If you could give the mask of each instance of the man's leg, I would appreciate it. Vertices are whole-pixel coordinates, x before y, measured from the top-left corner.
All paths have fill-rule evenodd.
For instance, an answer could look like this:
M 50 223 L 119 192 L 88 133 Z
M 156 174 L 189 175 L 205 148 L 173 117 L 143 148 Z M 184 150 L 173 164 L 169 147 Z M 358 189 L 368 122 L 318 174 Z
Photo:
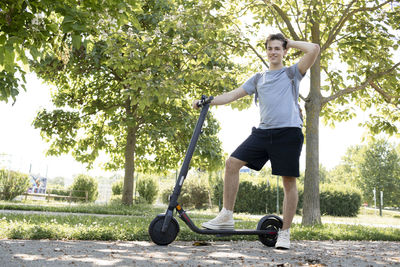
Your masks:
M 296 177 L 284 176 L 282 177 L 283 181 L 284 192 L 283 211 L 283 223 L 282 230 L 286 230 L 286 229 L 290 228 L 293 219 L 296 212 L 297 205 L 298 201 L 298 192 L 296 184 Z
M 240 160 L 230 156 L 226 162 L 224 184 L 223 205 L 226 210 L 233 211 L 238 190 L 239 186 L 239 172 L 242 167 L 246 165 L 246 162 Z
M 203 227 L 216 230 L 223 229 L 234 229 L 233 210 L 237 193 L 239 185 L 239 169 L 247 163 L 231 156 L 226 162 L 225 174 L 224 183 L 224 195 L 223 203 L 224 207 L 221 211 L 216 218 L 202 224 Z
M 281 230 L 279 231 L 277 241 L 274 248 L 285 249 L 290 249 L 290 227 L 294 216 L 296 211 L 298 199 L 298 195 L 296 183 L 296 178 L 294 177 L 283 176 L 284 195 L 283 208 L 283 225 Z

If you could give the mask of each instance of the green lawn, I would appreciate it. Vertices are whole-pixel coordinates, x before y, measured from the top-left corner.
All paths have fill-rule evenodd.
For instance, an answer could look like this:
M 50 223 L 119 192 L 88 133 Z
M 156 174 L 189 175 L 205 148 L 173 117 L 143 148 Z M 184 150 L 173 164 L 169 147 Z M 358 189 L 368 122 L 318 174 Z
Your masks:
M 0 202 L 0 209 L 35 210 L 57 212 L 64 212 L 127 215 L 129 216 L 97 216 L 81 214 L 65 216 L 48 213 L 44 214 L 0 214 L 0 238 L 21 239 L 49 239 L 82 240 L 149 240 L 148 232 L 148 226 L 156 215 L 165 211 L 165 207 L 156 207 L 148 205 L 135 205 L 131 207 L 119 205 L 78 205 L 42 203 L 41 205 L 25 204 L 9 202 Z M 400 229 L 389 227 L 379 227 L 328 223 L 311 227 L 305 227 L 295 222 L 291 230 L 293 240 L 367 240 L 400 241 Z M 391 225 L 400 225 L 400 218 L 397 213 L 384 212 L 383 218 L 371 213 L 367 210 L 361 210 L 360 215 L 354 218 L 332 217 L 323 217 L 322 221 L 346 223 L 365 223 Z M 189 241 L 198 240 L 257 240 L 258 236 L 232 236 L 223 238 L 207 235 L 194 234 L 178 217 L 180 229 L 177 239 Z M 252 216 L 245 214 L 235 214 L 236 228 L 255 228 L 260 216 Z M 198 211 L 194 210 L 188 212 L 193 221 L 198 225 L 214 217 L 216 210 L 204 210 Z

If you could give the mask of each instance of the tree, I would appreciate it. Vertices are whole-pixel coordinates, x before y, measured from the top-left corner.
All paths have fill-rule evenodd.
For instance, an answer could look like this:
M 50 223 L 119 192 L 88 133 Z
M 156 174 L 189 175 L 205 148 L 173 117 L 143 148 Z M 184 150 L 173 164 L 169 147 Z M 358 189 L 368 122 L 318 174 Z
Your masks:
M 386 140 L 378 140 L 377 141 L 371 142 L 362 153 L 362 160 L 359 164 L 359 172 L 358 183 L 363 192 L 363 197 L 367 202 L 372 203 L 373 197 L 372 191 L 376 189 L 376 196 L 380 207 L 382 208 L 383 204 L 380 199 L 380 191 L 384 192 L 384 202 L 386 206 L 400 206 L 399 198 L 400 200 L 400 157 L 396 152 L 394 146 L 389 144 Z
M 357 114 L 354 105 L 365 111 L 372 107 L 376 110 L 363 125 L 369 128 L 372 134 L 384 131 L 390 134 L 396 133 L 398 127 L 396 123 L 400 115 L 399 103 L 400 93 L 399 78 L 399 70 L 400 62 L 394 62 L 394 55 L 398 53 L 399 41 L 399 34 L 400 8 L 394 0 L 382 1 L 317 1 L 313 0 L 303 1 L 273 1 L 263 0 L 263 3 L 252 1 L 243 10 L 251 10 L 255 21 L 251 28 L 258 29 L 265 24 L 274 26 L 288 37 L 294 40 L 304 40 L 319 44 L 321 48 L 320 54 L 310 71 L 310 89 L 307 96 L 300 95 L 305 104 L 306 116 L 305 122 L 306 130 L 306 167 L 304 189 L 303 224 L 308 225 L 321 223 L 319 200 L 319 119 L 321 115 L 327 123 L 334 125 L 334 121 L 349 120 Z M 266 62 L 256 48 L 262 47 L 261 41 L 258 46 L 250 45 L 250 38 L 244 38 L 243 42 L 248 44 L 249 50 L 255 52 L 262 62 Z M 300 55 L 295 51 L 288 54 L 288 62 L 294 62 Z
M 217 16 L 222 6 L 221 2 L 213 1 L 202 3 L 195 1 L 145 1 L 140 11 L 129 15 L 138 19 L 138 24 L 127 23 L 121 27 L 109 17 L 100 22 L 88 45 L 74 46 L 71 39 L 66 45 L 65 60 L 52 56 L 32 62 L 33 68 L 39 77 L 58 86 L 52 101 L 58 109 L 52 111 L 42 110 L 36 117 L 34 125 L 51 144 L 49 154 L 56 155 L 72 151 L 75 158 L 79 161 L 88 163 L 89 168 L 102 150 L 110 156 L 109 162 L 104 166 L 108 169 L 125 169 L 122 203 L 132 204 L 134 172 L 160 172 L 175 168 L 182 159 L 199 113 L 191 109 L 191 101 L 202 93 L 214 95 L 237 86 L 236 79 L 238 68 L 229 57 L 235 52 L 223 43 L 233 43 L 238 37 L 224 26 L 224 16 Z M 193 165 L 206 169 L 217 169 L 222 165 L 221 146 L 216 134 L 219 126 L 210 113 L 193 160 Z
M 98 22 L 107 9 L 108 15 L 117 18 L 114 23 L 123 24 L 129 19 L 132 23 L 137 23 L 136 18 L 127 17 L 131 10 L 136 10 L 140 8 L 141 1 L 96 0 L 90 1 L 62 0 L 55 1 L 51 0 L 2 0 L 0 4 L 0 101 L 7 101 L 11 98 L 15 102 L 20 89 L 25 89 L 25 75 L 29 68 L 28 60 L 42 58 L 48 55 L 61 57 L 65 41 L 71 41 L 78 47 L 82 41 L 87 45 L 87 38 L 97 26 Z

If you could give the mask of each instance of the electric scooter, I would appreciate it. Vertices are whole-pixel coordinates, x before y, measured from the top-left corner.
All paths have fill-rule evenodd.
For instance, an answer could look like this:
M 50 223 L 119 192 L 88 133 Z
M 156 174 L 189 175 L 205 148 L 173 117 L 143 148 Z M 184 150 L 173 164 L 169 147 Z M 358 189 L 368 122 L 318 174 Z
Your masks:
M 180 217 L 192 231 L 202 234 L 221 236 L 240 235 L 258 235 L 261 242 L 265 245 L 269 247 L 275 246 L 278 231 L 282 226 L 283 223 L 280 217 L 273 215 L 267 215 L 261 218 L 256 229 L 218 230 L 204 229 L 200 229 L 196 226 L 182 207 L 177 201 L 180 194 L 183 183 L 186 178 L 189 168 L 190 162 L 192 157 L 205 119 L 211 102 L 213 97 L 202 96 L 197 105 L 202 108 L 188 148 L 173 192 L 169 199 L 169 204 L 165 214 L 160 214 L 154 218 L 150 225 L 148 230 L 151 240 L 158 245 L 167 245 L 173 242 L 179 233 L 179 225 L 177 221 L 173 216 L 174 209 L 176 209 Z

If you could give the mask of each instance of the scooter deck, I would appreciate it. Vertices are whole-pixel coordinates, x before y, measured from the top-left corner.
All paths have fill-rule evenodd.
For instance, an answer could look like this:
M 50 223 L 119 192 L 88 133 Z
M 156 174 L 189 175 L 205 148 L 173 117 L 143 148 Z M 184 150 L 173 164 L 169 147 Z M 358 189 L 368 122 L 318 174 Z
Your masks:
M 191 229 L 198 233 L 205 234 L 219 235 L 223 236 L 236 235 L 273 235 L 277 233 L 277 231 L 267 230 L 246 229 L 224 230 L 216 230 L 210 229 L 204 228 L 206 229 L 202 229 L 195 227 L 193 227 L 198 229 Z

